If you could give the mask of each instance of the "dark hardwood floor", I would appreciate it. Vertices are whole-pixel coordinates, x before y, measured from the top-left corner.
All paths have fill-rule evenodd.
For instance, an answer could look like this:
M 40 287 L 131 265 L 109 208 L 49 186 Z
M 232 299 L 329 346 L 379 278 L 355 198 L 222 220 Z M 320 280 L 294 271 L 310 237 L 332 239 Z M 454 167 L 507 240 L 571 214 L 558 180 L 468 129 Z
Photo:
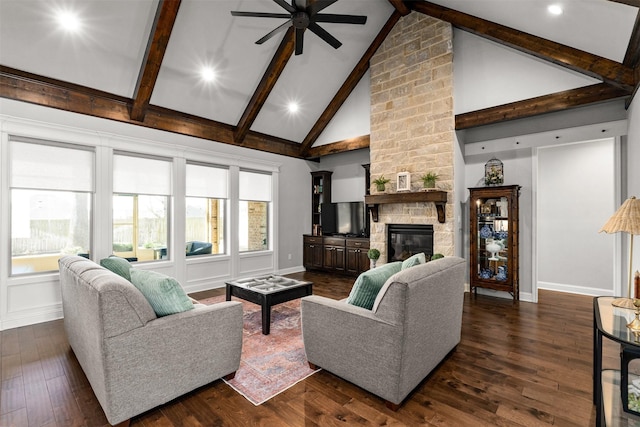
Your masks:
M 522 302 L 515 305 L 509 300 L 465 294 L 462 340 L 454 353 L 411 394 L 397 413 L 388 410 L 381 399 L 325 371 L 315 374 L 260 406 L 254 406 L 220 380 L 132 419 L 132 426 L 288 426 L 381 425 L 408 426 L 422 425 L 455 426 L 595 426 L 595 412 L 592 402 L 592 297 L 540 291 L 538 304 Z M 101 426 L 107 424 L 101 409 L 67 342 L 61 320 L 0 332 L 1 366 L 0 426 Z M 326 274 L 301 273 L 290 276 L 314 281 L 314 293 L 338 299 L 348 295 L 353 279 L 336 277 Z M 619 364 L 617 347 L 606 344 L 605 366 L 612 368 Z M 220 289 L 193 295 L 200 298 L 220 294 Z

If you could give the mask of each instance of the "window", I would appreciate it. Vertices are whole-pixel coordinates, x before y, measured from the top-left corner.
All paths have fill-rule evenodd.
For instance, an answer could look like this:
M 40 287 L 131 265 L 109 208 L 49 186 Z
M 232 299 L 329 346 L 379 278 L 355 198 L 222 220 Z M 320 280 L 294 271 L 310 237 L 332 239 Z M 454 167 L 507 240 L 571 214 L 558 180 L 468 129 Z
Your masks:
M 269 249 L 269 214 L 271 207 L 271 199 L 272 187 L 270 174 L 252 171 L 240 170 L 239 175 L 239 228 L 238 232 L 239 240 L 239 248 L 240 252 L 265 250 Z
M 120 256 L 136 261 L 146 261 L 168 257 L 169 213 L 169 197 L 171 193 L 171 168 L 172 164 L 169 159 L 145 157 L 115 152 L 113 162 L 113 253 Z
M 15 138 L 11 138 L 9 147 L 10 151 L 11 227 L 11 275 L 59 270 L 57 261 L 62 254 L 78 254 L 89 257 L 91 244 L 92 196 L 94 189 L 94 150 L 79 146 Z
M 186 255 L 222 254 L 226 253 L 225 236 L 225 227 L 226 209 L 228 194 L 228 168 L 194 163 L 187 163 L 186 168 L 186 223 L 185 227 L 186 245 Z

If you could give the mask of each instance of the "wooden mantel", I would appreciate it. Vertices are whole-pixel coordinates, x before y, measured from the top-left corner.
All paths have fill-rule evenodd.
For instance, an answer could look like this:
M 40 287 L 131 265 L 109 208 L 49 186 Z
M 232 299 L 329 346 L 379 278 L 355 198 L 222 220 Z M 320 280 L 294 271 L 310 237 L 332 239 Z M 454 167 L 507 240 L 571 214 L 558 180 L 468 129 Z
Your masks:
M 371 212 L 374 223 L 378 221 L 378 206 L 381 204 L 397 204 L 421 202 L 431 202 L 435 203 L 439 223 L 445 223 L 445 208 L 447 200 L 447 191 L 433 190 L 435 191 L 426 191 L 385 194 L 366 195 L 365 200 L 368 210 Z

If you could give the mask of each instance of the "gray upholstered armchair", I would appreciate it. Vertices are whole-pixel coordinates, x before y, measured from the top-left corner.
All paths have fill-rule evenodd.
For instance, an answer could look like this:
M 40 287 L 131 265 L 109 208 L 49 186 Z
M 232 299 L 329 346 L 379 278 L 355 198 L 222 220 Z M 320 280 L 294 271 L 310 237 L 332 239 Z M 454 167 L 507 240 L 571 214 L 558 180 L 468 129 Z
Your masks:
M 455 257 L 447 257 L 403 270 L 389 278 L 378 295 L 372 310 L 314 295 L 302 298 L 301 309 L 303 339 L 308 362 L 341 377 L 386 400 L 387 407 L 396 410 L 404 399 L 460 342 L 466 265 L 463 259 Z

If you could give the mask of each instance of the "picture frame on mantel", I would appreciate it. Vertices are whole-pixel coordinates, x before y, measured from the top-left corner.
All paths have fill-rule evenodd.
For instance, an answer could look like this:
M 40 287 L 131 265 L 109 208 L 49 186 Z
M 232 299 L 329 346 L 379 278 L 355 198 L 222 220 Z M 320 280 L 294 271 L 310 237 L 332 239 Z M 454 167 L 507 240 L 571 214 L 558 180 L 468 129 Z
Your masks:
M 410 191 L 411 187 L 411 183 L 410 174 L 409 172 L 399 172 L 397 175 L 397 191 Z

